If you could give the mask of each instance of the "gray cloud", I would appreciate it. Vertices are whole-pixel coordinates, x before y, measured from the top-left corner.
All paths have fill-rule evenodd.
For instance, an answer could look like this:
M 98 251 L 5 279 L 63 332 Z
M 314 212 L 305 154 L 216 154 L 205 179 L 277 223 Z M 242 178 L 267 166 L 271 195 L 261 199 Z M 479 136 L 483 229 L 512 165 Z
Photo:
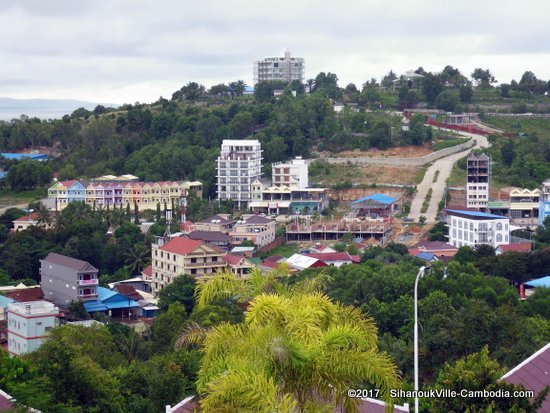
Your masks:
M 539 78 L 550 79 L 550 60 L 549 29 L 545 21 L 550 12 L 550 2 L 533 0 L 524 5 L 505 0 L 448 2 L 439 0 L 394 1 L 368 0 L 349 0 L 344 2 L 296 1 L 260 2 L 245 0 L 183 0 L 91 2 L 75 2 L 71 0 L 22 0 L 0 3 L 0 96 L 68 98 L 121 102 L 152 101 L 161 95 L 168 96 L 187 81 L 197 81 L 208 85 L 240 79 L 252 84 L 252 61 L 277 54 L 285 47 L 306 59 L 307 77 L 314 77 L 320 70 L 337 73 L 342 85 L 352 82 L 359 84 L 372 77 L 380 78 L 391 69 L 399 72 L 422 66 L 428 70 L 441 70 L 447 63 L 456 66 L 467 76 L 475 67 L 489 67 L 501 82 L 520 77 L 524 70 L 533 70 Z

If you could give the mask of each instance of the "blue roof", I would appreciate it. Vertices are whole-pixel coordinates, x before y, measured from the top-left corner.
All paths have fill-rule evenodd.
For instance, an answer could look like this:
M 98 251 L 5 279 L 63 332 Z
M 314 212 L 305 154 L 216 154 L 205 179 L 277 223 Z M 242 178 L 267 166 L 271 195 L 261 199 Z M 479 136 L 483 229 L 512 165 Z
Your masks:
M 435 254 L 426 252 L 420 252 L 414 257 L 427 261 L 431 261 L 435 258 Z
M 43 160 L 48 159 L 48 155 L 44 154 L 36 154 L 14 153 L 0 153 L 0 155 L 6 159 L 11 160 L 19 160 L 29 158 L 27 159 L 38 160 Z
M 110 290 L 110 289 L 98 286 L 97 288 L 98 300 L 102 302 L 107 300 L 118 294 L 116 291 Z
M 393 203 L 397 200 L 395 198 L 382 194 L 372 194 L 374 195 L 365 196 L 356 200 L 352 202 L 352 205 L 358 203 L 368 200 L 373 200 L 380 203 L 388 205 Z
M 14 302 L 15 300 L 12 299 L 8 297 L 4 296 L 0 294 L 0 308 L 7 308 L 9 304 Z
M 530 282 L 525 282 L 524 284 L 531 287 L 543 287 L 550 288 L 550 275 L 548 276 L 544 276 L 544 277 L 529 281 Z
M 92 301 L 87 301 L 83 303 L 85 310 L 88 312 L 106 311 L 109 309 L 104 305 L 96 300 L 90 300 Z
M 137 302 L 109 289 L 102 287 L 97 287 L 98 300 L 95 300 L 84 302 L 85 311 L 91 312 L 104 311 L 125 308 L 136 308 L 140 306 Z
M 481 212 L 465 210 L 447 210 L 448 213 L 455 214 L 460 214 L 477 218 L 499 219 L 508 219 L 510 218 L 504 216 Z

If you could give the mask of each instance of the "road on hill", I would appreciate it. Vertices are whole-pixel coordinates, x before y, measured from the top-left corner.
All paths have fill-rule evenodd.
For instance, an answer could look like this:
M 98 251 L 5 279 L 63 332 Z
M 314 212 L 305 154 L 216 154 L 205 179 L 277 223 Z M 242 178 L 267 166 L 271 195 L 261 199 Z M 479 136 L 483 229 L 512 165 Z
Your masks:
M 460 133 L 462 136 L 472 138 L 476 141 L 475 145 L 471 148 L 448 156 L 437 160 L 428 168 L 421 183 L 417 185 L 415 196 L 412 202 L 409 217 L 415 221 L 419 220 L 420 216 L 425 216 L 427 224 L 436 222 L 438 208 L 438 204 L 443 198 L 447 180 L 451 173 L 454 163 L 469 153 L 472 149 L 485 148 L 489 146 L 486 136 L 468 133 Z M 429 189 L 432 189 L 432 193 L 428 208 L 425 213 L 421 213 L 421 209 Z M 433 182 L 437 171 L 439 171 L 436 182 Z

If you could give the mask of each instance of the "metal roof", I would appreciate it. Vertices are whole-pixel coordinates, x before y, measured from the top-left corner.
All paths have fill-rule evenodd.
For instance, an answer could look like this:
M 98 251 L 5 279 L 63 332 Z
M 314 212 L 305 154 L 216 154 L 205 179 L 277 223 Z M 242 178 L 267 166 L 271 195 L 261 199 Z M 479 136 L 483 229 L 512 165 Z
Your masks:
M 397 200 L 395 198 L 382 194 L 373 194 L 371 195 L 365 196 L 358 199 L 352 202 L 352 205 L 358 203 L 365 202 L 363 201 L 371 200 L 384 204 L 388 205 L 393 203 Z
M 476 211 L 462 210 L 447 210 L 447 213 L 453 215 L 465 217 L 467 218 L 470 217 L 473 219 L 509 219 L 508 217 L 481 212 Z
M 548 275 L 537 279 L 526 282 L 524 284 L 531 287 L 543 287 L 550 288 L 550 275 Z

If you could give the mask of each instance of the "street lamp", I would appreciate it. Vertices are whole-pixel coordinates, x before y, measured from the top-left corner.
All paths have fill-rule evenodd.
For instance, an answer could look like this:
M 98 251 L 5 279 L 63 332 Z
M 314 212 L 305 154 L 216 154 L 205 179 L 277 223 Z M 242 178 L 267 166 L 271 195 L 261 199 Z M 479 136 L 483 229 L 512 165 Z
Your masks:
M 419 375 L 418 360 L 418 298 L 418 282 L 421 277 L 424 276 L 426 270 L 432 267 L 429 266 L 421 266 L 417 274 L 414 286 L 414 379 L 415 401 L 415 413 L 419 413 L 419 397 L 418 399 L 419 382 L 418 373 Z

